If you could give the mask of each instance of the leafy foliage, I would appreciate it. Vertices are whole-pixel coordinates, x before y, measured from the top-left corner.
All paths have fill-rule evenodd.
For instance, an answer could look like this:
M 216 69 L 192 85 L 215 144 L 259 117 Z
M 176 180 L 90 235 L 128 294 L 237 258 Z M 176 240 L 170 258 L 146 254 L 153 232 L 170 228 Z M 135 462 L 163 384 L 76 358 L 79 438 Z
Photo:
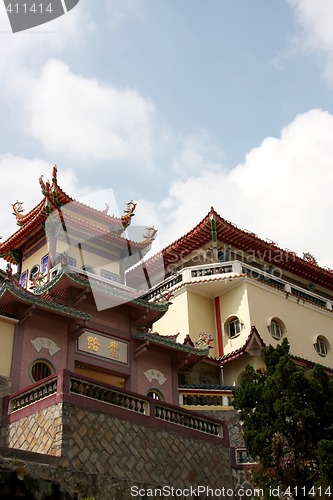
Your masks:
M 266 367 L 265 371 L 255 371 L 252 366 L 247 367 L 247 377 L 234 392 L 234 407 L 240 411 L 240 418 L 243 422 L 244 438 L 246 446 L 251 456 L 258 458 L 258 465 L 253 472 L 253 479 L 257 485 L 263 487 L 268 485 L 281 488 L 294 487 L 310 489 L 319 479 L 332 480 L 333 466 L 333 381 L 319 364 L 308 374 L 301 366 L 296 365 L 289 357 L 289 342 L 285 339 L 275 348 L 269 346 L 262 349 L 262 354 Z

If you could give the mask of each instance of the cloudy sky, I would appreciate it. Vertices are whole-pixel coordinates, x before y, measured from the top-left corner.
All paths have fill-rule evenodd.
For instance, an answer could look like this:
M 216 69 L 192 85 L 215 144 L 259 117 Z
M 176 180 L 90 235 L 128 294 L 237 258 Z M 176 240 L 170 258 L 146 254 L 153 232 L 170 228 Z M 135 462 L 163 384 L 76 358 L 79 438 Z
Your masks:
M 81 0 L 73 10 L 56 20 L 26 32 L 12 34 L 4 6 L 0 4 L 0 171 L 2 175 L 0 203 L 3 239 L 8 237 L 16 228 L 11 206 L 16 200 L 23 201 L 27 211 L 41 200 L 38 177 L 50 178 L 53 164 L 57 164 L 60 185 L 70 194 L 84 201 L 89 193 L 97 194 L 103 209 L 107 193 L 112 191 L 120 211 L 131 198 L 137 202 L 136 223 L 158 227 L 160 245 L 167 245 L 199 222 L 212 206 L 226 219 L 294 251 L 312 253 L 322 265 L 333 267 L 332 195 L 333 177 L 333 2 L 329 0 L 250 0 Z

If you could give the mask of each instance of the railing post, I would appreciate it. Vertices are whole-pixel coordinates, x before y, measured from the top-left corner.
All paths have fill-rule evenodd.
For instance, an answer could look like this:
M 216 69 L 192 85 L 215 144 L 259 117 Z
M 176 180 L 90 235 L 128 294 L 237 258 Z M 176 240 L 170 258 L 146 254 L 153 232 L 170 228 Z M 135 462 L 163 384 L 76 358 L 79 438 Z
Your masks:
M 242 266 L 240 262 L 239 261 L 235 261 L 231 263 L 233 264 L 232 265 L 233 273 L 238 274 L 242 274 Z
M 62 395 L 60 396 L 64 395 L 68 396 L 70 392 L 70 378 L 71 372 L 67 370 L 63 369 L 58 372 L 58 373 L 57 394 Z

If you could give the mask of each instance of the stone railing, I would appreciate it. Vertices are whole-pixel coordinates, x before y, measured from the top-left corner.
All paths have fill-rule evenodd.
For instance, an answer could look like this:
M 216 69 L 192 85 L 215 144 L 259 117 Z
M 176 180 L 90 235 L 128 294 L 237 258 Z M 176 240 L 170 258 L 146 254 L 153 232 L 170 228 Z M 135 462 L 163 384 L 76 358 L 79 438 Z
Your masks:
M 227 438 L 224 430 L 225 422 L 214 418 L 196 414 L 187 409 L 124 390 L 78 376 L 66 370 L 63 370 L 24 390 L 8 396 L 4 400 L 3 422 L 4 426 L 40 411 L 58 403 L 66 403 L 93 411 L 102 412 L 116 418 L 127 420 L 161 429 L 181 433 L 185 432 L 192 437 L 206 440 L 223 439 L 222 444 Z
M 109 387 L 103 386 L 78 378 L 71 376 L 70 379 L 70 392 L 91 398 L 129 410 L 145 414 L 148 414 L 149 409 L 147 400 L 129 394 Z
M 29 390 L 22 392 L 15 396 L 16 395 L 11 396 L 9 400 L 9 412 L 12 413 L 25 407 L 33 404 L 56 393 L 57 391 L 57 384 L 58 380 L 56 375 L 53 375 L 39 383 L 34 384 Z
M 185 407 L 189 409 L 197 410 L 220 409 L 233 409 L 232 403 L 233 399 L 232 390 L 226 391 L 199 390 L 179 389 L 179 399 L 180 405 Z
M 179 270 L 177 275 L 167 279 L 154 289 L 144 296 L 148 300 L 160 297 L 166 290 L 171 291 L 180 283 L 188 284 L 202 281 L 204 279 L 217 279 L 222 276 L 226 278 L 233 278 L 234 276 L 245 275 L 264 284 L 269 285 L 298 299 L 300 298 L 313 304 L 331 311 L 333 310 L 333 301 L 330 300 L 312 291 L 291 283 L 281 276 L 281 270 L 272 268 L 271 272 L 267 269 L 260 269 L 243 262 L 236 260 L 224 262 L 188 267 Z
M 174 287 L 183 280 L 183 277 L 181 273 L 179 275 L 175 276 L 170 279 L 170 278 L 164 282 L 163 283 L 163 284 L 157 287 L 145 295 L 145 299 L 150 300 L 160 296 L 164 292 Z
M 196 430 L 209 434 L 216 436 L 221 436 L 221 426 L 217 423 L 209 421 L 207 419 L 198 417 L 195 415 L 190 415 L 180 410 L 176 410 L 173 408 L 169 408 L 161 404 L 155 403 L 155 414 L 156 418 L 170 422 L 190 428 Z

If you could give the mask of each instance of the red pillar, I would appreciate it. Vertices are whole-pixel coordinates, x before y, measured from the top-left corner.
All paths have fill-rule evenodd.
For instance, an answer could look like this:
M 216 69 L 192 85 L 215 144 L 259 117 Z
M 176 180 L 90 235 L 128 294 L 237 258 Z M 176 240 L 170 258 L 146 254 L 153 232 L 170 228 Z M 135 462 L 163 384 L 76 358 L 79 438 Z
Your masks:
M 223 341 L 222 330 L 221 311 L 220 310 L 220 301 L 219 297 L 215 297 L 214 301 L 215 305 L 216 328 L 217 330 L 218 351 L 218 356 L 221 357 L 224 355 Z

